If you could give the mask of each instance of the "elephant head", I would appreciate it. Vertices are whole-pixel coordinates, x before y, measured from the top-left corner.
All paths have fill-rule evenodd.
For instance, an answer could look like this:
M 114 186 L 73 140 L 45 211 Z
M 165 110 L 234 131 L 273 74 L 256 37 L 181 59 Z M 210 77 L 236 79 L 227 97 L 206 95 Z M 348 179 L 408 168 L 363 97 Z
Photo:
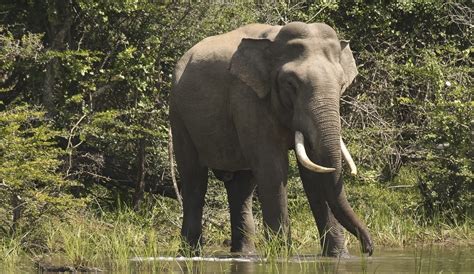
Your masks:
M 318 173 L 325 173 L 323 182 L 316 182 L 323 184 L 328 204 L 338 221 L 350 232 L 360 238 L 364 252 L 372 253 L 372 243 L 366 227 L 357 217 L 348 202 L 343 188 L 341 170 L 343 156 L 350 166 L 352 174 L 356 174 L 356 168 L 342 140 L 339 107 L 340 96 L 352 82 L 358 72 L 348 42 L 339 40 L 334 30 L 325 24 L 309 24 L 294 22 L 283 27 L 276 33 L 268 33 L 257 39 L 243 39 L 231 60 L 230 71 L 253 90 L 260 99 L 268 101 L 280 123 L 295 135 L 295 149 L 298 160 L 305 168 Z

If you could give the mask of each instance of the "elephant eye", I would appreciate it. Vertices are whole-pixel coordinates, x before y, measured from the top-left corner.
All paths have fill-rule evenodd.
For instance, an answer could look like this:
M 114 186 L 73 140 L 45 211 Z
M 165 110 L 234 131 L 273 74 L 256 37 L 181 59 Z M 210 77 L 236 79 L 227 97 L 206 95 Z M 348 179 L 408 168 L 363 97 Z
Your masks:
M 296 88 L 295 85 L 292 81 L 288 80 L 287 82 L 286 80 L 286 87 L 293 90 Z
M 285 79 L 281 79 L 280 85 L 280 89 L 278 93 L 278 95 L 280 99 L 280 101 L 286 108 L 291 109 L 293 108 L 293 104 L 295 99 L 296 99 L 297 85 L 296 80 L 290 77 L 289 77 Z
M 286 90 L 293 92 L 291 93 L 296 94 L 297 89 L 297 85 L 295 81 L 292 79 L 287 79 L 285 82 L 285 89 L 288 89 Z

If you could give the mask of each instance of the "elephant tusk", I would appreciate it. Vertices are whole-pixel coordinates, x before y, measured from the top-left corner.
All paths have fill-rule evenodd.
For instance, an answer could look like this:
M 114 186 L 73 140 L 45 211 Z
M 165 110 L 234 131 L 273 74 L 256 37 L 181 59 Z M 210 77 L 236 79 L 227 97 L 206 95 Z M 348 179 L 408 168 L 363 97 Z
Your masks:
M 336 168 L 329 168 L 318 165 L 314 163 L 308 158 L 304 145 L 304 138 L 303 134 L 299 131 L 295 131 L 295 147 L 296 153 L 298 160 L 303 166 L 312 171 L 319 173 L 327 173 L 334 172 Z
M 342 153 L 345 160 L 349 165 L 351 170 L 351 174 L 355 176 L 356 174 L 357 176 L 357 168 L 346 146 L 341 137 L 340 142 L 340 144 Z

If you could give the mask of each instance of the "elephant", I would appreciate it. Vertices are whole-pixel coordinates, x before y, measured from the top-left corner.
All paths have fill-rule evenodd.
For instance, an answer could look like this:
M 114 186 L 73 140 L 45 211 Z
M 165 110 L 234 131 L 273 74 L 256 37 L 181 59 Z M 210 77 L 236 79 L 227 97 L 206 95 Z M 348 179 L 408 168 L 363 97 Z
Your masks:
M 264 24 L 250 24 L 226 33 L 203 39 L 184 54 L 175 66 L 169 100 L 169 113 L 177 168 L 180 175 L 180 190 L 183 201 L 183 216 L 181 234 L 184 244 L 195 250 L 200 250 L 202 234 L 202 217 L 209 170 L 213 171 L 216 177 L 224 182 L 228 198 L 231 228 L 231 252 L 255 253 L 255 227 L 252 210 L 253 191 L 258 188 L 258 199 L 261 205 L 265 231 L 275 232 L 283 238 L 290 235 L 287 190 L 287 182 L 289 163 L 289 151 L 294 149 L 297 155 L 298 169 L 309 204 L 319 232 L 323 256 L 348 256 L 343 234 L 343 227 L 359 239 L 362 251 L 371 255 L 373 251 L 373 244 L 367 227 L 358 217 L 349 204 L 344 190 L 342 174 L 342 157 L 350 164 L 352 174 L 357 172 L 355 165 L 341 137 L 341 126 L 339 108 L 340 96 L 349 86 L 358 72 L 348 41 L 339 40 L 334 29 L 323 23 L 312 23 L 292 22 L 281 27 Z

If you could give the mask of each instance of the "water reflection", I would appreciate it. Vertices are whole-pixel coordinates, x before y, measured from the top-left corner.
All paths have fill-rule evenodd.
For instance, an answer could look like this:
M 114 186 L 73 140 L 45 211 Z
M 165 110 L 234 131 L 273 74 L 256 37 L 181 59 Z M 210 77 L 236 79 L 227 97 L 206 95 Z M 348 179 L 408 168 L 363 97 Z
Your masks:
M 438 247 L 427 247 L 416 249 L 390 249 L 380 250 L 372 257 L 355 256 L 349 259 L 338 259 L 324 258 L 310 254 L 295 256 L 285 260 L 281 259 L 267 260 L 257 257 L 210 256 L 202 258 L 187 259 L 183 258 L 178 259 L 174 258 L 167 260 L 156 258 L 148 261 L 160 266 L 160 272 L 177 273 L 357 273 L 361 272 L 380 273 L 386 272 L 391 273 L 409 272 L 424 273 L 442 272 L 455 273 L 474 271 L 473 247 L 466 247 L 453 249 Z M 133 272 L 139 273 L 146 261 L 137 262 Z
M 155 257 L 151 258 L 140 257 L 131 259 L 129 264 L 121 264 L 125 269 L 118 269 L 112 261 L 109 267 L 102 267 L 106 272 L 115 273 L 358 273 L 362 272 L 377 273 L 400 273 L 404 272 L 413 273 L 453 273 L 474 272 L 474 246 L 448 248 L 444 247 L 429 246 L 424 248 L 404 249 L 380 249 L 371 257 L 355 256 L 349 259 L 324 258 L 311 254 L 304 254 L 285 259 L 266 259 L 256 256 L 230 256 L 226 254 L 214 254 L 200 258 Z M 18 269 L 10 269 L 6 271 L 0 264 L 0 273 L 38 273 L 37 269 L 29 263 L 18 265 Z M 355 250 L 351 254 L 358 254 Z

